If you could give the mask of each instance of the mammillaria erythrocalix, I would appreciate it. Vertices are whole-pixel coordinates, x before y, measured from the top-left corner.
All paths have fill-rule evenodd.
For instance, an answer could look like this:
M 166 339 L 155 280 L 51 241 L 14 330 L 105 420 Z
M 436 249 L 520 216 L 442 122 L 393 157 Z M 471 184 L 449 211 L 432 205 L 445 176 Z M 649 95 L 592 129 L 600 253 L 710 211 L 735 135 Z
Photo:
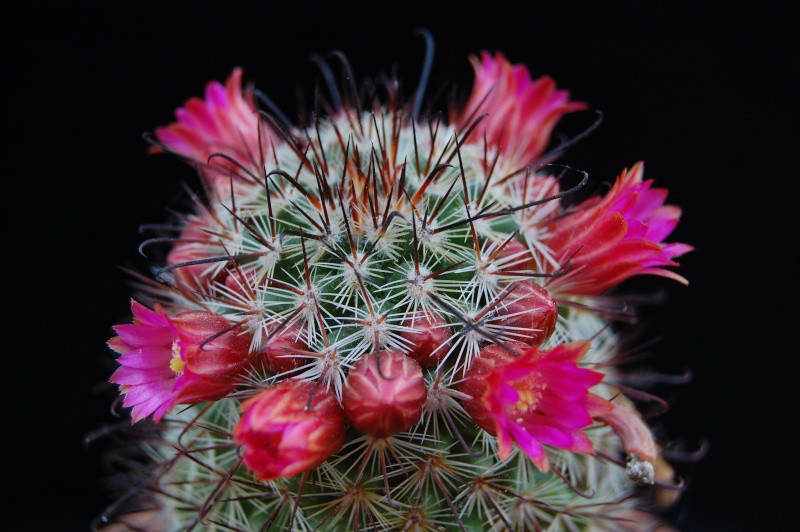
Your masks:
M 423 106 L 427 66 L 420 85 L 406 102 L 394 78 L 357 87 L 345 57 L 335 54 L 345 73 L 340 87 L 328 62 L 317 58 L 328 89 L 318 93 L 311 119 L 293 124 L 261 92 L 242 86 L 242 69 L 235 69 L 225 84 L 209 83 L 203 98 L 192 98 L 176 112 L 177 122 L 154 130 L 153 150 L 177 155 L 199 170 L 204 193 L 193 195 L 194 210 L 181 216 L 172 232 L 145 242 L 170 246 L 166 259 L 133 302 L 134 324 L 118 326 L 110 345 L 121 354 L 114 377 L 136 423 L 152 424 L 151 437 L 140 441 L 154 467 L 141 493 L 155 503 L 162 528 L 275 529 L 465 529 L 616 528 L 636 503 L 636 489 L 665 479 L 659 448 L 614 369 L 619 352 L 608 291 L 634 275 L 655 274 L 683 282 L 672 259 L 692 249 L 685 244 L 663 243 L 679 221 L 680 209 L 665 204 L 666 192 L 645 179 L 641 162 L 624 171 L 604 194 L 591 196 L 589 174 L 552 163 L 565 146 L 551 143 L 551 133 L 563 115 L 586 109 L 546 76 L 533 80 L 525 66 L 511 64 L 501 54 L 471 57 L 476 79 L 467 102 L 444 115 Z

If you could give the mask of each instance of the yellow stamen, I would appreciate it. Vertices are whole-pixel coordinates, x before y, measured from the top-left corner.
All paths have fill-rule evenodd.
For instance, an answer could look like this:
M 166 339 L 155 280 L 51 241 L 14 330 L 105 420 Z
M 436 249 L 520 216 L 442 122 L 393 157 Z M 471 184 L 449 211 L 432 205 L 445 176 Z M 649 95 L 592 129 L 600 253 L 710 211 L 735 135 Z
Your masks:
M 536 409 L 537 403 L 541 400 L 543 392 L 546 387 L 543 383 L 533 383 L 532 386 L 524 388 L 517 388 L 519 399 L 515 405 L 516 409 L 521 413 Z
M 184 369 L 185 365 L 185 361 L 181 358 L 180 349 L 177 340 L 173 344 L 172 348 L 173 356 L 170 362 L 169 366 L 172 371 L 176 373 L 182 373 Z

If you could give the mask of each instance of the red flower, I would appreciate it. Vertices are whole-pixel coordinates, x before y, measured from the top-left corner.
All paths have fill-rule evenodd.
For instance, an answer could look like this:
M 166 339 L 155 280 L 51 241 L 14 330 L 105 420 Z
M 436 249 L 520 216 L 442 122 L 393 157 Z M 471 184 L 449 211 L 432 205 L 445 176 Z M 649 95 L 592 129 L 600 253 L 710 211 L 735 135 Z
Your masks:
M 315 386 L 315 382 L 299 379 L 287 379 L 265 390 L 242 404 L 243 415 L 234 428 L 234 440 L 244 448 L 244 462 L 262 481 L 290 477 L 309 470 L 321 464 L 326 458 L 340 449 L 344 441 L 345 428 L 343 414 L 335 395 L 323 386 Z
M 611 191 L 603 199 L 591 198 L 566 215 L 552 219 L 547 226 L 545 233 L 549 235 L 545 243 L 564 266 L 572 258 L 572 269 L 565 275 L 553 279 L 547 286 L 550 293 L 584 295 L 598 295 L 635 275 L 648 274 L 664 276 L 686 284 L 686 279 L 663 267 L 678 266 L 672 259 L 692 250 L 691 246 L 678 243 L 663 244 L 663 240 L 673 231 L 682 213 L 678 207 L 664 204 L 667 194 L 667 189 L 651 188 L 652 180 L 642 181 L 643 163 L 638 163 L 629 171 L 623 171 Z
M 218 314 L 197 311 L 185 312 L 170 318 L 158 304 L 153 311 L 132 300 L 133 324 L 113 327 L 118 336 L 109 341 L 109 346 L 120 354 L 118 362 L 121 366 L 109 380 L 119 385 L 121 393 L 125 394 L 123 406 L 132 408 L 132 417 L 134 422 L 151 415 L 157 422 L 174 404 L 190 404 L 219 399 L 231 391 L 248 360 L 250 337 L 237 331 L 229 331 L 209 341 L 212 336 L 220 333 L 231 326 L 230 322 Z
M 222 158 L 214 158 L 208 166 L 208 157 L 214 153 L 224 153 L 250 170 L 259 172 L 261 148 L 269 146 L 269 128 L 261 128 L 261 145 L 259 145 L 259 121 L 252 94 L 242 92 L 242 68 L 235 68 L 224 85 L 215 81 L 206 84 L 205 99 L 193 98 L 175 112 L 177 122 L 155 129 L 155 135 L 159 142 L 169 150 L 189 158 L 199 163 L 201 173 L 210 185 L 220 186 L 223 191 L 229 186 L 229 174 L 241 172 L 235 165 Z
M 397 350 L 390 349 L 362 357 L 349 372 L 344 390 L 342 403 L 349 423 L 359 431 L 377 437 L 384 437 L 407 430 L 419 420 L 427 395 L 427 390 L 419 363 Z
M 461 129 L 468 127 L 471 121 L 484 113 L 488 113 L 471 137 L 472 142 L 483 142 L 484 134 L 491 145 L 499 147 L 507 159 L 513 160 L 521 166 L 530 163 L 540 155 L 548 144 L 552 130 L 564 114 L 585 108 L 585 104 L 569 101 L 569 92 L 556 89 L 555 83 L 550 77 L 544 76 L 534 80 L 524 65 L 513 65 L 499 52 L 493 57 L 487 52 L 482 52 L 480 59 L 472 55 L 470 60 L 475 70 L 475 80 L 469 100 L 456 122 Z
M 513 443 L 517 443 L 542 471 L 549 467 L 543 444 L 582 453 L 593 453 L 592 443 L 582 430 L 592 423 L 592 415 L 608 410 L 607 402 L 589 392 L 589 388 L 601 382 L 603 374 L 578 367 L 577 363 L 588 348 L 588 341 L 558 346 L 550 350 L 542 350 L 519 343 L 508 344 L 508 348 L 518 351 L 515 355 L 496 345 L 486 346 L 473 362 L 459 388 L 472 399 L 464 401 L 465 409 L 476 423 L 485 430 L 498 438 L 498 454 L 502 460 L 510 454 Z

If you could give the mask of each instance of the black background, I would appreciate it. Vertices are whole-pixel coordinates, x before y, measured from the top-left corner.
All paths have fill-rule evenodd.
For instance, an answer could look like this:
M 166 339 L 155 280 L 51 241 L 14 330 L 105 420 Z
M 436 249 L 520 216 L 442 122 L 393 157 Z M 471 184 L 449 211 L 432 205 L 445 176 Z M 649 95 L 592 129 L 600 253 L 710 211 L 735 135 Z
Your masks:
M 673 436 L 709 437 L 712 452 L 692 472 L 690 492 L 670 518 L 687 530 L 788 528 L 797 490 L 796 417 L 796 346 L 791 318 L 797 299 L 797 269 L 789 257 L 798 240 L 794 221 L 798 115 L 795 19 L 776 2 L 749 9 L 687 3 L 601 2 L 504 4 L 495 0 L 486 4 L 378 2 L 356 8 L 332 3 L 252 8 L 225 2 L 213 7 L 130 4 L 116 9 L 25 4 L 4 14 L 3 123 L 7 132 L 2 167 L 4 264 L 3 373 L 6 420 L 2 462 L 4 499 L 14 504 L 4 517 L 24 529 L 81 530 L 104 507 L 100 448 L 84 450 L 80 439 L 102 422 L 114 421 L 107 411 L 112 395 L 92 393 L 114 367 L 104 345 L 112 324 L 127 320 L 130 290 L 117 266 L 136 259 L 137 224 L 164 220 L 166 204 L 176 206 L 182 180 L 197 185 L 193 172 L 165 156 L 146 156 L 141 133 L 171 121 L 174 108 L 201 90 L 208 79 L 224 79 L 236 64 L 284 109 L 293 110 L 296 85 L 311 88 L 318 77 L 308 53 L 343 49 L 360 75 L 387 71 L 395 62 L 408 87 L 417 83 L 423 44 L 412 32 L 420 25 L 430 29 L 437 41 L 432 87 L 450 79 L 466 89 L 473 74 L 465 57 L 482 49 L 501 50 L 513 61 L 526 63 L 534 74 L 546 73 L 607 116 L 601 129 L 564 156 L 563 162 L 590 172 L 595 182 L 608 181 L 640 158 L 647 161 L 647 174 L 671 190 L 671 200 L 684 208 L 684 218 L 673 239 L 696 245 L 697 251 L 683 258 L 681 272 L 693 282 L 689 289 L 670 284 L 668 303 L 644 311 L 649 337 L 665 335 L 656 348 L 657 367 L 674 372 L 691 366 L 695 382 L 667 396 L 675 401 L 665 423 Z

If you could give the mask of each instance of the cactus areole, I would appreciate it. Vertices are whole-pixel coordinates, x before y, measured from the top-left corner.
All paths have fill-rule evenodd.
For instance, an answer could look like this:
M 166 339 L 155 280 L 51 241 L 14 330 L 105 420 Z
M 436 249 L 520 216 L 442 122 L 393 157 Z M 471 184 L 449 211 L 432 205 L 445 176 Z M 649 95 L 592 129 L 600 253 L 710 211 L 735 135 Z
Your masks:
M 442 114 L 425 96 L 433 45 L 425 33 L 428 52 L 419 85 L 409 93 L 385 77 L 357 84 L 343 55 L 330 64 L 317 57 L 327 87 L 317 93 L 316 110 L 309 121 L 292 121 L 258 90 L 242 85 L 243 71 L 237 67 L 225 83 L 210 82 L 203 97 L 190 99 L 176 111 L 176 120 L 149 136 L 153 151 L 177 155 L 198 170 L 203 190 L 191 196 L 195 208 L 160 226 L 142 248 L 168 246 L 151 279 L 141 276 L 132 324 L 118 325 L 110 346 L 119 353 L 119 368 L 112 377 L 143 436 L 137 443 L 150 461 L 142 490 L 163 530 L 202 526 L 218 530 L 297 529 L 476 529 L 609 528 L 635 504 L 642 485 L 654 483 L 653 464 L 663 462 L 658 445 L 614 367 L 619 351 L 614 319 L 631 315 L 612 290 L 631 276 L 652 274 L 686 283 L 674 270 L 676 257 L 692 249 L 683 243 L 664 243 L 679 220 L 680 208 L 665 204 L 667 192 L 645 179 L 641 162 L 626 170 L 605 190 L 586 173 L 553 162 L 570 143 L 551 143 L 551 133 L 565 113 L 583 113 L 591 125 L 595 116 L 548 77 L 532 78 L 525 67 L 486 52 L 470 59 L 476 75 L 470 95 Z

